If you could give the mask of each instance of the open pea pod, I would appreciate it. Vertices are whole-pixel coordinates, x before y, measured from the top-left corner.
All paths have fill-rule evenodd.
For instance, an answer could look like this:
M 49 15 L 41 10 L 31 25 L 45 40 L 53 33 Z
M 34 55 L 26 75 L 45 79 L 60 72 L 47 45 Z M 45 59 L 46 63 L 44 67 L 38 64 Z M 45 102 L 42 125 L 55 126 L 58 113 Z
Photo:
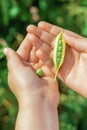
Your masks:
M 53 55 L 53 60 L 55 67 L 56 71 L 54 79 L 55 81 L 58 74 L 58 72 L 63 63 L 65 55 L 66 45 L 65 41 L 64 40 L 62 34 L 63 36 L 63 31 L 59 33 L 54 42 L 54 46 Z

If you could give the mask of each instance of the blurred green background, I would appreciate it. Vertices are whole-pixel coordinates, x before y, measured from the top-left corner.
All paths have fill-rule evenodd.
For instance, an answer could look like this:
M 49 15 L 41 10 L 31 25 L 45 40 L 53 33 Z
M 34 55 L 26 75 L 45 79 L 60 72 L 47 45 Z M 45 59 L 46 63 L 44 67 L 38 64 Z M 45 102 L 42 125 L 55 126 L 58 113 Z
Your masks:
M 87 0 L 0 0 L 0 130 L 14 130 L 14 127 L 17 113 L 18 109 L 18 105 L 14 95 L 11 93 L 8 87 L 7 80 L 7 72 L 6 61 L 5 57 L 2 52 L 3 48 L 7 46 L 8 46 L 16 50 L 20 44 L 26 34 L 26 29 L 27 25 L 32 24 L 38 25 L 37 24 L 38 22 L 42 20 L 46 21 L 51 23 L 65 28 L 73 31 L 86 37 L 87 35 Z M 59 109 L 60 130 L 87 130 L 87 100 L 76 93 L 69 89 L 60 81 L 59 82 L 61 94 Z

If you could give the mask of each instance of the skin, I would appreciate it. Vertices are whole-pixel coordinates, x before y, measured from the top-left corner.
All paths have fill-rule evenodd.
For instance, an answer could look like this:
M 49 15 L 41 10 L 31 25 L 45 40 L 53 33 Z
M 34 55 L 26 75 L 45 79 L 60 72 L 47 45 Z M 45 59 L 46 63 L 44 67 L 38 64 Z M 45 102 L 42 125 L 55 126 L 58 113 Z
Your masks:
M 18 101 L 19 105 L 19 110 L 17 118 L 15 130 L 25 130 L 23 129 L 30 130 L 28 129 L 37 130 L 49 130 L 53 129 L 57 130 L 59 129 L 57 113 L 57 108 L 59 101 L 59 97 L 58 84 L 53 80 L 55 72 L 54 65 L 52 60 L 53 52 L 53 41 L 58 34 L 61 30 L 64 30 L 64 32 L 63 36 L 67 44 L 67 46 L 65 60 L 59 72 L 59 76 L 64 83 L 77 92 L 85 97 L 87 97 L 87 89 L 86 85 L 87 75 L 87 70 L 86 66 L 87 62 L 86 57 L 87 59 L 87 43 L 86 45 L 87 39 L 67 30 L 65 30 L 59 27 L 45 22 L 40 22 L 38 26 L 38 27 L 31 25 L 27 28 L 28 33 L 24 40 L 17 51 L 17 52 L 13 51 L 12 49 L 8 48 L 5 49 L 4 52 L 7 58 L 8 68 L 9 71 L 8 76 L 8 80 L 9 86 L 12 91 L 15 95 Z M 35 74 L 35 70 L 39 69 L 37 68 L 41 68 L 44 73 L 44 77 L 40 78 Z
M 81 36 L 72 32 L 54 25 L 53 25 L 43 21 L 38 24 L 38 27 L 31 25 L 27 27 L 27 32 L 30 34 L 29 41 L 32 45 L 36 47 L 37 51 L 36 50 L 37 57 L 47 65 L 49 69 L 53 74 L 54 76 L 55 72 L 54 65 L 52 60 L 53 56 L 53 41 L 57 35 L 58 35 L 60 31 L 64 31 L 63 36 L 64 40 L 65 38 L 66 44 L 67 44 L 65 57 L 64 62 L 61 68 L 60 68 L 58 76 L 67 86 L 81 95 L 87 98 L 87 38 Z M 45 44 L 45 50 L 43 47 Z
M 44 73 L 44 77 L 40 78 L 35 74 L 35 65 L 39 62 L 42 66 L 44 69 L 44 65 L 39 61 L 38 56 L 34 57 L 36 50 L 29 42 L 29 38 L 27 37 L 30 35 L 26 35 L 26 36 L 19 48 L 16 52 L 10 48 L 5 48 L 4 50 L 4 54 L 5 54 L 7 59 L 8 73 L 8 81 L 9 87 L 16 97 L 18 101 L 19 106 L 19 110 L 16 122 L 15 130 L 25 130 L 23 129 L 30 130 L 53 130 L 53 129 L 57 130 L 59 129 L 58 120 L 57 108 L 59 101 L 59 96 L 58 85 L 56 81 L 55 83 L 52 77 L 45 74 Z M 45 70 L 47 69 L 46 67 Z

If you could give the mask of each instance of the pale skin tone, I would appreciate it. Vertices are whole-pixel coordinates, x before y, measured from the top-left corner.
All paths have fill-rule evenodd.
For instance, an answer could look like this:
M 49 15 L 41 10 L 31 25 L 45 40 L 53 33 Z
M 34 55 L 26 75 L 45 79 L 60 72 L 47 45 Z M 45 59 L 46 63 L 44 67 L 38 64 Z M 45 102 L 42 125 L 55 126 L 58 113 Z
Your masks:
M 19 48 L 16 52 L 10 48 L 5 48 L 4 50 L 4 54 L 5 54 L 7 59 L 8 73 L 8 83 L 11 90 L 17 98 L 19 106 L 19 110 L 16 122 L 15 129 L 16 130 L 58 130 L 59 128 L 58 119 L 57 108 L 59 101 L 59 97 L 58 84 L 55 80 L 55 83 L 52 77 L 47 75 L 44 72 L 44 76 L 41 78 L 38 77 L 35 73 L 35 64 L 37 67 L 39 63 L 43 67 L 43 71 L 47 70 L 48 72 L 49 68 L 44 65 L 36 56 L 34 60 L 33 57 L 35 54 L 35 50 L 29 42 L 29 39 L 27 34 L 26 36 Z
M 60 70 L 58 75 L 59 77 L 67 86 L 81 95 L 87 98 L 87 38 L 85 38 L 79 35 L 72 32 L 59 27 L 45 22 L 40 22 L 37 27 L 33 25 L 28 26 L 27 29 L 28 33 L 30 34 L 29 39 L 30 43 L 34 46 L 35 46 L 37 50 L 36 53 L 37 57 L 45 63 L 48 67 L 52 73 L 51 77 L 52 76 L 53 76 L 55 72 L 54 67 L 53 60 L 52 62 L 53 50 L 53 41 L 60 31 L 64 30 L 63 36 L 67 44 L 67 46 L 65 58 L 64 62 Z M 45 44 L 45 49 L 44 49 L 43 45 L 44 46 Z M 51 73 L 47 74 L 50 75 L 50 74 Z
M 5 49 L 4 52 L 7 58 L 8 68 L 9 72 L 8 76 L 8 80 L 9 86 L 12 91 L 15 95 L 18 101 L 19 105 L 19 110 L 17 118 L 15 130 L 25 130 L 23 129 L 30 130 L 28 129 L 37 130 L 57 130 L 59 129 L 57 113 L 57 108 L 59 101 L 59 95 L 58 86 L 57 82 L 54 82 L 54 77 L 55 71 L 52 59 L 53 53 L 53 41 L 57 35 L 61 30 L 65 30 L 63 36 L 66 42 L 67 42 L 67 46 L 65 58 L 64 62 L 59 72 L 59 76 L 60 78 L 66 85 L 80 94 L 85 97 L 87 97 L 87 89 L 86 85 L 87 77 L 87 45 L 87 39 L 78 35 L 74 33 L 63 29 L 57 26 L 55 26 L 45 22 L 40 22 L 38 26 L 39 27 L 36 27 L 32 25 L 27 28 L 28 33 L 24 40 L 17 51 L 18 52 L 14 52 L 12 49 L 8 48 Z M 37 69 L 40 68 L 43 70 L 44 74 L 42 78 L 40 78 L 35 74 L 35 70 Z M 34 47 L 31 46 L 33 45 Z

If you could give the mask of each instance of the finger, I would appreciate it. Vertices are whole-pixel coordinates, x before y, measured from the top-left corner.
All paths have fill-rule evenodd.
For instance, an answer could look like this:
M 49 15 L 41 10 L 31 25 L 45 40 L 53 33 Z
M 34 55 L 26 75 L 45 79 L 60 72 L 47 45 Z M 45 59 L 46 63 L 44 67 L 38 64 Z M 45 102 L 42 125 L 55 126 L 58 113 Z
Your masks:
M 47 32 L 42 30 L 39 28 L 33 25 L 31 25 L 27 27 L 27 31 L 30 33 L 34 34 L 35 35 L 43 41 L 50 45 L 50 44 L 54 39 L 55 37 Z
M 41 21 L 43 22 L 39 22 L 38 27 L 43 30 L 55 36 L 57 36 L 59 32 L 64 30 L 64 29 L 55 25 L 50 24 L 50 23 L 45 22 Z
M 71 35 L 75 35 L 79 37 L 80 35 L 73 33 L 75 32 L 70 31 L 58 26 L 50 24 L 50 23 L 45 22 L 41 21 L 43 22 L 39 22 L 38 27 L 43 30 L 48 32 L 53 35 L 56 36 L 58 35 L 60 31 L 66 32 L 70 34 Z
M 5 48 L 3 51 L 6 56 L 7 60 L 8 70 L 11 71 L 11 70 L 14 71 L 23 67 L 24 66 L 22 61 L 18 54 L 13 50 L 10 48 Z
M 87 44 L 87 39 L 82 37 L 79 35 L 71 31 L 66 30 L 57 26 L 50 24 L 46 22 L 40 22 L 38 25 L 39 28 L 44 30 L 56 36 L 60 31 L 64 30 L 64 32 L 63 36 L 67 44 L 74 48 L 75 49 L 79 50 L 80 51 L 87 51 L 87 46 L 86 42 Z
M 33 69 L 35 72 L 38 68 L 39 69 L 45 64 L 40 60 L 39 59 L 38 63 L 34 63 L 34 62 L 29 63 L 29 64 Z
M 43 64 L 43 63 L 40 59 L 38 63 L 35 63 L 31 62 L 30 64 L 31 68 L 34 70 L 35 73 L 38 69 L 40 69 L 43 71 L 43 76 L 45 76 L 45 74 L 43 70 L 40 68 L 42 68 Z
M 79 51 L 87 52 L 87 39 L 81 36 L 70 31 L 65 31 L 63 35 L 64 39 L 65 39 L 66 43 L 75 49 Z
M 34 69 L 36 70 L 41 68 L 44 64 L 40 59 L 38 62 L 39 63 L 34 64 Z
M 86 45 L 87 39 L 85 38 L 84 38 L 77 34 L 72 32 L 73 31 L 69 31 L 54 25 L 44 22 L 40 22 L 38 25 L 39 28 L 44 30 L 56 36 L 60 31 L 64 30 L 64 32 L 63 36 L 68 45 L 69 45 L 75 49 L 77 49 L 79 51 L 87 51 L 87 43 Z
M 48 45 L 43 42 L 38 38 L 34 35 L 32 34 L 30 34 L 29 37 L 29 42 L 34 46 L 35 46 L 36 49 L 40 49 L 39 48 L 43 50 L 47 53 L 50 53 L 52 50 L 52 48 Z
M 48 66 L 44 65 L 41 67 L 41 68 L 44 74 L 44 76 L 47 76 L 54 77 L 54 74 Z
M 30 64 L 34 70 L 35 71 L 39 69 L 41 69 L 43 72 L 43 76 L 49 76 L 54 77 L 54 73 L 52 71 L 48 66 L 44 65 L 42 61 L 40 60 L 38 63 L 34 64 L 33 62 L 31 63 Z
M 43 72 L 43 76 L 49 76 L 54 77 L 54 74 L 48 66 L 44 65 L 41 67 L 40 67 L 38 63 L 37 66 L 37 67 L 32 64 L 31 65 L 35 72 L 37 69 L 41 69 Z
M 36 54 L 40 60 L 42 60 L 44 64 L 45 64 L 50 68 L 52 69 L 53 67 L 53 63 L 49 56 L 42 50 L 40 49 L 38 50 L 37 50 Z
M 17 51 L 17 52 L 23 59 L 27 61 L 27 60 L 29 57 L 29 56 L 32 46 L 29 41 L 29 37 L 28 39 L 29 35 L 28 33 L 25 38 L 19 47 Z
M 33 46 L 31 51 L 30 54 L 28 61 L 31 62 L 37 63 L 39 59 L 38 58 L 36 55 L 36 48 Z

